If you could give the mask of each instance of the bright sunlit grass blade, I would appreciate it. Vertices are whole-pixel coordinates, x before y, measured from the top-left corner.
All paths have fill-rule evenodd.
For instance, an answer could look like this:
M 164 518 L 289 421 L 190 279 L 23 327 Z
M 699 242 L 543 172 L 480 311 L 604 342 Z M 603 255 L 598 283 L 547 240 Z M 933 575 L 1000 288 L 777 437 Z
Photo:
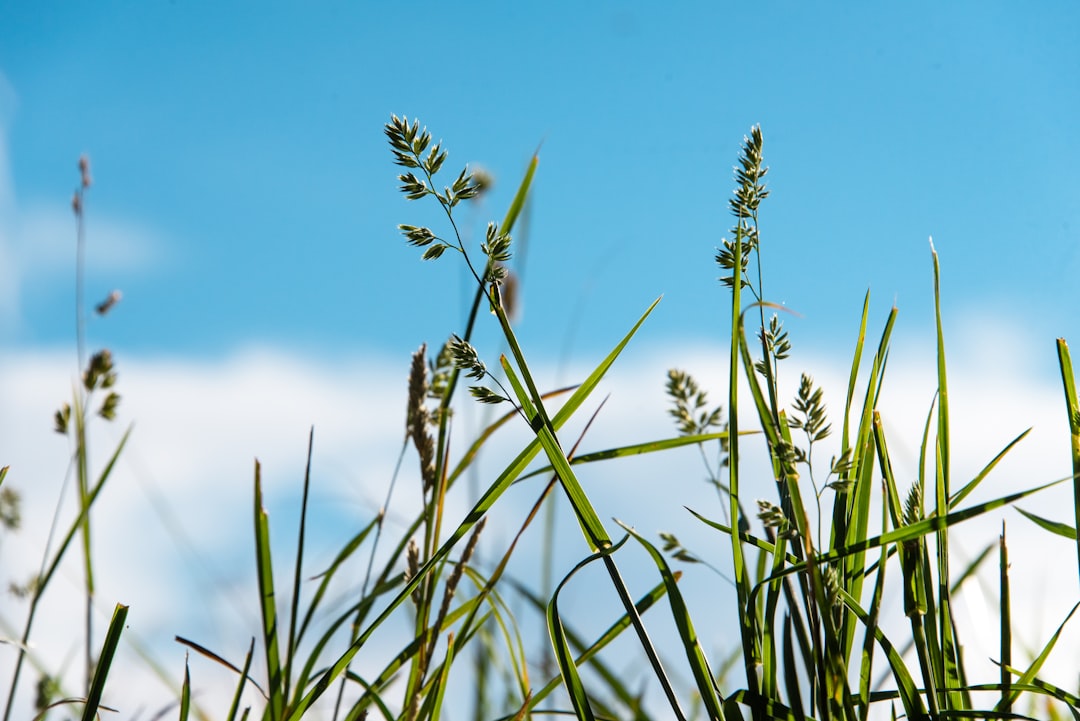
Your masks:
M 841 439 L 841 451 L 850 449 L 849 434 L 850 417 L 855 390 L 857 384 L 858 372 L 862 359 L 862 354 L 865 342 L 867 325 L 869 314 L 870 290 L 866 291 L 860 317 L 859 330 L 851 366 L 845 399 L 842 434 Z
M 96 717 L 104 688 L 115 653 L 119 645 L 120 638 L 127 618 L 128 606 L 117 604 L 106 634 L 105 640 L 95 668 L 82 718 L 85 721 L 92 721 Z
M 1073 476 L 1074 529 L 1080 529 L 1080 400 L 1078 400 L 1074 373 L 1068 346 L 1064 338 L 1058 338 L 1057 343 L 1057 348 L 1064 389 L 1070 432 L 1070 445 Z M 1080 536 L 1074 536 L 1077 540 L 1078 570 L 1080 570 Z
M 948 709 L 962 709 L 970 707 L 970 703 L 965 694 L 956 692 L 963 686 L 962 659 L 959 652 L 959 643 L 956 638 L 950 591 L 949 544 L 948 533 L 942 529 L 936 535 L 937 575 L 937 610 L 938 630 L 943 674 L 941 679 Z M 931 241 L 931 250 L 933 265 L 934 302 L 937 348 L 938 407 L 937 466 L 935 492 L 935 508 L 939 516 L 947 512 L 951 495 L 951 456 L 949 402 L 943 324 L 941 310 L 940 275 L 939 259 Z
M 277 719 L 282 717 L 284 709 L 284 683 L 279 656 L 276 601 L 272 569 L 271 546 L 268 515 L 263 505 L 260 463 L 255 461 L 254 506 L 256 563 L 265 658 L 267 667 L 267 689 L 269 696 L 269 711 L 271 718 Z

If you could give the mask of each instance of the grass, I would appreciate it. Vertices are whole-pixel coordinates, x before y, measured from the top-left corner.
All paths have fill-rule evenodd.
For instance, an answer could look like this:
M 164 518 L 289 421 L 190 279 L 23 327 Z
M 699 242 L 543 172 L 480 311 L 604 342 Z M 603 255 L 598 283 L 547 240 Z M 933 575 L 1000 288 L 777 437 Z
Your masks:
M 570 388 L 543 390 L 511 323 L 514 238 L 538 165 L 534 156 L 501 223 L 490 223 L 477 250 L 464 243 L 456 210 L 485 191 L 485 181 L 463 169 L 442 179 L 448 154 L 418 122 L 394 116 L 384 128 L 405 198 L 439 207 L 444 229 L 402 224 L 401 235 L 430 262 L 462 261 L 476 285 L 466 322 L 433 356 L 422 344 L 410 363 L 405 432 L 383 510 L 346 539 L 329 565 L 312 569 L 305 557 L 314 432 L 310 438 L 295 546 L 275 549 L 258 462 L 254 467 L 252 516 L 259 611 L 244 658 L 177 637 L 191 652 L 235 675 L 235 691 L 226 702 L 200 701 L 188 667 L 169 711 L 182 718 L 265 719 L 463 718 L 451 688 L 471 690 L 473 719 L 522 719 L 561 714 L 584 719 L 907 719 L 1080 717 L 1078 693 L 1042 681 L 1040 673 L 1061 650 L 1055 646 L 1076 607 L 1023 663 L 1013 654 L 1009 565 L 1038 560 L 1009 558 L 1004 531 L 998 543 L 999 671 L 991 678 L 970 678 L 953 599 L 994 555 L 990 548 L 965 567 L 954 568 L 950 542 L 956 526 L 1056 485 L 1049 482 L 976 503 L 967 501 L 1026 434 L 990 454 L 985 468 L 965 483 L 953 475 L 949 390 L 937 253 L 931 250 L 936 330 L 937 393 L 922 430 L 917 479 L 905 488 L 896 477 L 879 406 L 897 309 L 890 310 L 874 345 L 869 345 L 870 296 L 863 301 L 843 411 L 830 421 L 819 386 L 804 372 L 790 407 L 779 396 L 793 345 L 764 287 L 759 217 L 768 193 L 763 134 L 756 126 L 742 142 L 730 206 L 735 225 L 715 256 L 730 305 L 727 403 L 716 407 L 692 375 L 673 368 L 666 384 L 673 435 L 584 454 L 578 450 L 600 408 L 593 394 L 660 301 L 653 301 L 591 372 Z M 99 715 L 103 690 L 125 683 L 107 675 L 122 636 L 127 608 L 119 603 L 99 648 L 91 621 L 94 582 L 92 511 L 128 438 L 127 434 L 95 476 L 88 454 L 91 407 L 107 422 L 119 403 L 111 354 L 103 350 L 86 361 L 83 346 L 83 212 L 90 171 L 84 161 L 74 205 L 77 222 L 77 348 L 82 377 L 55 424 L 72 441 L 72 475 L 79 498 L 76 517 L 57 525 L 59 542 L 45 550 L 40 574 L 22 590 L 29 602 L 20 640 L 3 650 L 16 656 L 3 719 L 11 719 L 25 660 L 30 659 L 35 613 L 62 557 L 81 552 L 84 572 L 84 685 L 76 694 L 39 694 L 36 719 L 76 710 L 86 719 Z M 662 532 L 659 545 L 626 525 L 610 528 L 577 475 L 589 464 L 688 447 L 697 446 L 721 504 L 719 518 L 691 512 L 730 552 L 730 569 Z M 508 571 L 536 517 L 554 512 L 558 488 L 581 533 L 585 555 L 549 588 L 543 578 L 519 579 Z M 726 623 L 739 640 L 729 657 L 711 660 L 695 628 L 712 617 L 684 597 L 680 577 L 710 566 L 731 578 L 736 613 Z M 531 438 L 474 498 L 462 521 L 448 517 L 447 505 L 486 447 L 515 423 Z M 1068 345 L 1057 341 L 1072 443 L 1073 484 L 1074 525 L 1020 511 L 1045 532 L 1075 540 L 1080 571 L 1080 410 Z M 501 514 L 499 502 L 517 480 L 545 478 L 512 540 L 493 555 L 478 553 L 488 517 Z M 589 637 L 576 630 L 577 613 L 559 600 L 591 568 L 599 569 L 613 593 L 607 629 Z M 486 423 L 460 454 L 451 451 L 456 409 L 471 401 L 507 410 Z M 399 479 L 420 486 L 423 506 L 400 535 L 385 523 Z M 765 450 L 777 494 L 769 500 L 751 499 L 744 455 Z M 496 323 L 506 352 L 486 361 L 471 341 L 481 318 Z M 603 652 L 614 645 L 637 654 L 649 683 L 614 670 Z M 524 625 L 542 617 L 549 631 L 550 653 L 529 654 Z M 643 558 L 654 573 L 650 588 L 634 593 L 623 569 Z M 410 638 L 388 654 L 372 637 L 405 621 Z M 18 496 L 3 484 L 3 519 L 11 531 L 18 525 Z M 887 618 L 886 596 L 902 598 L 902 617 Z M 585 421 L 577 437 L 565 433 L 570 419 Z M 281 579 L 283 552 L 292 571 Z M 548 545 L 542 567 L 554 564 Z M 660 694 L 645 702 L 645 686 Z M 835 453 L 823 464 L 826 443 Z

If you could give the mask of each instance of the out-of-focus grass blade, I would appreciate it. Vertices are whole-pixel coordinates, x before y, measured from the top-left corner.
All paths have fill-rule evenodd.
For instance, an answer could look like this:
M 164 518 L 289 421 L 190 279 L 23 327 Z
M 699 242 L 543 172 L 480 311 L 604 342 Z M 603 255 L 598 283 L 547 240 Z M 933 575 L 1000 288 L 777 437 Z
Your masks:
M 523 207 L 528 195 L 534 175 L 538 165 L 538 152 L 532 156 L 525 174 L 501 224 L 500 230 L 505 233 L 510 233 Z
M 255 640 L 253 636 L 248 651 L 245 657 L 244 667 L 240 672 L 240 676 L 227 718 L 227 721 L 234 721 L 235 717 L 240 705 L 244 687 L 248 677 L 254 654 Z
M 128 606 L 121 604 L 117 604 L 109 626 L 103 646 L 95 668 L 82 718 L 85 721 L 93 721 L 97 713 L 111 664 L 117 650 L 128 612 Z
M 1017 511 L 1030 520 L 1046 530 L 1068 539 L 1073 540 L 1077 540 L 1077 529 L 1066 524 L 1049 520 L 1024 510 L 1016 506 Z
M 675 578 L 662 554 L 649 542 L 630 527 L 620 521 L 616 521 L 621 526 L 643 546 L 655 563 L 667 590 L 673 618 L 697 687 L 709 718 L 723 721 L 724 715 L 721 705 L 723 700 L 714 682 L 712 673 L 700 644 L 689 613 Z
M 1064 388 L 1070 433 L 1070 443 L 1073 474 L 1074 508 L 1074 529 L 1080 529 L 1080 403 L 1078 399 L 1070 353 L 1066 341 L 1060 337 L 1057 341 L 1057 347 Z M 1080 571 L 1080 536 L 1076 536 L 1078 560 L 1078 571 Z
M 255 461 L 254 518 L 256 558 L 262 629 L 268 676 L 269 714 L 272 719 L 282 719 L 284 708 L 284 687 L 280 662 L 278 642 L 276 600 L 273 580 L 271 550 L 268 515 L 262 503 L 261 467 L 258 461 Z

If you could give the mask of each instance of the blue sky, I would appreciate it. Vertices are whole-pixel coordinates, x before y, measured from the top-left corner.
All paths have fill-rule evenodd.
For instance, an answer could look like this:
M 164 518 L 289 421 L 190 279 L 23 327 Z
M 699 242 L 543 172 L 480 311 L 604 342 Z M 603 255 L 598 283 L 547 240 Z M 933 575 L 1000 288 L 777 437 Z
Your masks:
M 543 376 L 568 381 L 607 351 L 657 295 L 665 298 L 632 346 L 593 448 L 668 434 L 662 391 L 665 368 L 687 366 L 722 399 L 729 296 L 716 280 L 715 250 L 733 223 L 726 206 L 741 140 L 755 122 L 763 125 L 771 195 L 761 208 L 766 297 L 800 313 L 786 320 L 796 351 L 788 389 L 807 366 L 838 408 L 864 293 L 870 288 L 875 330 L 895 301 L 901 310 L 883 416 L 900 435 L 889 447 L 911 463 L 933 391 L 931 235 L 940 254 L 954 399 L 957 476 L 975 472 L 1027 425 L 1037 426 L 1016 471 L 1026 486 L 1068 473 L 1053 338 L 1080 339 L 1073 301 L 1080 267 L 1080 9 L 1072 3 L 760 4 L 685 3 L 672 10 L 644 3 L 409 5 L 346 3 L 198 3 L 179 1 L 48 6 L 18 1 L 0 5 L 0 455 L 15 486 L 64 479 L 66 450 L 49 421 L 74 372 L 74 223 L 69 205 L 81 153 L 90 156 L 95 183 L 87 196 L 88 298 L 94 302 L 118 287 L 124 300 L 106 319 L 90 319 L 89 344 L 113 348 L 122 375 L 122 420 L 138 424 L 113 496 L 103 502 L 102 552 L 137 556 L 102 576 L 100 596 L 132 602 L 132 624 L 179 670 L 175 632 L 223 649 L 245 649 L 253 607 L 246 547 L 252 455 L 263 460 L 276 513 L 290 522 L 309 424 L 316 424 L 317 507 L 329 529 L 343 515 L 370 518 L 397 454 L 409 353 L 461 330 L 472 288 L 455 256 L 424 264 L 396 231 L 397 223 L 438 223 L 432 209 L 402 198 L 382 128 L 392 113 L 419 118 L 448 149 L 447 183 L 465 163 L 495 175 L 495 190 L 457 216 L 466 235 L 478 241 L 487 220 L 500 220 L 533 151 L 541 149 L 533 197 L 516 242 L 527 242 L 519 336 Z M 615 475 L 595 477 L 600 515 L 643 521 L 647 533 L 686 525 L 682 504 L 709 503 L 696 486 L 686 496 L 652 488 L 628 496 Z M 162 592 L 179 572 L 203 599 L 223 597 L 210 615 L 172 608 Z M 56 503 L 52 487 L 28 501 L 25 547 L 32 550 Z M 156 499 L 166 499 L 199 564 L 179 558 Z M 692 453 L 649 471 L 698 482 L 700 465 Z M 491 366 L 499 349 L 483 327 L 477 343 Z M 580 542 L 566 551 L 567 569 L 584 552 Z M 146 518 L 134 545 L 125 528 Z M 1046 501 L 1046 516 L 1070 500 Z
M 114 317 L 92 329 L 99 342 L 152 354 L 219 355 L 253 342 L 307 348 L 319 353 L 379 350 L 397 354 L 461 326 L 465 280 L 451 258 L 424 268 L 396 233 L 395 224 L 431 216 L 400 197 L 381 128 L 392 112 L 420 118 L 450 150 L 449 168 L 475 163 L 496 174 L 497 190 L 479 210 L 463 212 L 469 231 L 500 217 L 531 152 L 543 143 L 528 238 L 523 334 L 541 348 L 598 351 L 661 292 L 666 298 L 649 332 L 658 340 L 722 334 L 724 294 L 717 288 L 713 251 L 732 223 L 725 207 L 741 138 L 754 122 L 763 124 L 773 194 L 762 210 L 767 295 L 804 315 L 790 327 L 803 344 L 848 337 L 867 287 L 883 314 L 895 298 L 912 325 L 922 325 L 929 305 L 930 273 L 927 237 L 933 234 L 942 257 L 949 308 L 984 307 L 1022 318 L 1044 336 L 1067 335 L 1076 327 L 1065 299 L 1080 265 L 1076 250 L 1080 145 L 1073 120 L 1080 114 L 1080 17 L 1070 3 L 922 6 L 896 9 L 784 4 L 759 7 L 697 4 L 675 13 L 652 6 L 597 3 L 578 8 L 478 5 L 455 13 L 421 5 L 406 15 L 389 7 L 325 2 L 300 11 L 285 4 L 232 5 L 157 2 L 43 10 L 29 3 L 9 3 L 0 13 L 0 70 L 6 80 L 3 107 L 15 212 L 5 220 L 16 257 L 29 255 L 35 239 L 18 232 L 31 208 L 66 207 L 79 153 L 90 154 L 96 182 L 88 201 L 91 258 L 96 228 L 113 219 L 131 229 L 139 260 L 100 269 L 91 276 L 91 296 L 121 287 L 126 299 Z M 56 345 L 71 341 L 71 283 L 63 276 L 27 277 L 3 331 L 6 345 Z

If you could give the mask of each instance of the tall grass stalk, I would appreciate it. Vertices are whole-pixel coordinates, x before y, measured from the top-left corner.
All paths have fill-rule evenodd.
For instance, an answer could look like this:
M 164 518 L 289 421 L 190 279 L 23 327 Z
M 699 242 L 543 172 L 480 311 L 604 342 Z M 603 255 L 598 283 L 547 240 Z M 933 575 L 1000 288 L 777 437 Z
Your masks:
M 84 717 L 93 717 L 100 701 L 111 659 L 117 647 L 128 607 L 118 605 L 109 628 L 101 655 L 95 660 L 93 628 L 94 598 L 94 561 L 91 530 L 91 509 L 110 476 L 131 432 L 130 426 L 97 476 L 93 476 L 90 469 L 88 429 L 92 408 L 96 406 L 95 414 L 108 422 L 114 419 L 121 398 L 114 388 L 117 377 L 111 353 L 107 349 L 98 351 L 86 362 L 84 297 L 85 249 L 85 196 L 91 185 L 89 161 L 84 155 L 79 161 L 80 182 L 73 195 L 72 206 L 76 222 L 75 302 L 77 355 L 81 377 L 73 388 L 71 404 L 65 404 L 54 414 L 55 430 L 69 437 L 73 451 L 68 474 L 74 468 L 78 495 L 76 516 L 63 532 L 55 549 L 50 548 L 54 537 L 60 529 L 63 495 L 61 491 L 39 572 L 18 591 L 30 599 L 2 718 L 8 721 L 13 711 L 23 665 L 30 648 L 31 633 L 40 601 L 74 540 L 79 537 L 83 566 L 84 683 L 82 696 L 77 699 L 67 699 L 61 703 L 85 702 Z M 98 313 L 104 316 L 120 296 L 116 291 L 98 307 Z M 54 703 L 47 695 L 39 693 L 38 712 L 44 714 Z M 39 689 L 60 682 L 45 675 L 39 683 Z

